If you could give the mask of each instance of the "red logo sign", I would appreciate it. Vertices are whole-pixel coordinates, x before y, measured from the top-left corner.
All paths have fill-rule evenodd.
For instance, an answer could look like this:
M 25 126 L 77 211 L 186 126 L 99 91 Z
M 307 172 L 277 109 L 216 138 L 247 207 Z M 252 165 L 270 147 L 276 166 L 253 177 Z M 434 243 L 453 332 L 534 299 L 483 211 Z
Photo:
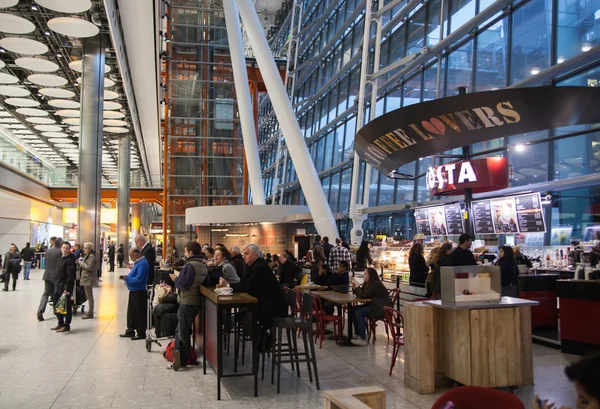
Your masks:
M 456 195 L 463 194 L 465 188 L 471 188 L 474 193 L 478 193 L 498 190 L 508 187 L 509 181 L 508 163 L 507 158 L 498 157 L 457 162 L 441 165 L 434 168 L 430 168 L 426 176 L 427 187 L 431 190 L 432 194 L 437 196 L 444 195 Z

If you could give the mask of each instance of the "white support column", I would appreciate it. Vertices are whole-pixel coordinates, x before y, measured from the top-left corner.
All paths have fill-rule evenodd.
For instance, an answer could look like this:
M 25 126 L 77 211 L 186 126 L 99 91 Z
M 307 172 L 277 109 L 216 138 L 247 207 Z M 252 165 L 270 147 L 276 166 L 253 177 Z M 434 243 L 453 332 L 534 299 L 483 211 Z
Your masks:
M 374 59 L 373 72 L 379 71 L 382 30 L 381 16 L 375 18 L 376 26 L 376 39 L 374 47 Z M 371 85 L 370 121 L 376 118 L 376 109 L 378 89 L 377 83 L 377 79 L 373 80 L 368 80 Z M 372 167 L 368 164 L 366 164 L 365 180 L 369 188 L 365 188 L 363 194 L 363 206 L 368 208 L 369 204 L 370 193 L 371 173 Z M 379 9 L 383 6 L 383 1 L 379 1 L 378 4 Z M 365 33 L 369 38 L 370 32 L 370 26 L 367 32 L 365 28 Z
M 223 0 L 223 5 L 234 78 L 238 106 L 241 124 L 244 146 L 246 154 L 249 180 L 252 194 L 253 204 L 262 205 L 266 204 L 262 177 L 255 124 L 249 85 L 239 18 L 238 11 L 234 0 Z
M 337 226 L 308 150 L 302 135 L 292 106 L 289 100 L 278 69 L 272 55 L 254 6 L 249 0 L 236 0 L 242 20 L 268 91 L 277 117 L 287 144 L 289 153 L 298 173 L 298 177 L 315 224 L 316 229 L 321 236 L 338 237 Z
M 357 96 L 358 106 L 356 124 L 356 132 L 363 126 L 364 114 L 364 95 L 367 82 L 367 75 L 369 55 L 370 25 L 372 18 L 372 0 L 366 0 L 365 11 L 361 66 L 359 87 L 359 91 Z M 354 155 L 350 204 L 350 214 L 353 224 L 351 231 L 351 244 L 360 244 L 363 239 L 363 234 L 362 225 L 367 216 L 363 214 L 359 214 L 359 208 L 362 208 L 359 202 L 358 196 L 360 173 L 360 160 L 355 150 Z M 368 172 L 369 179 L 365 178 L 365 191 L 368 191 L 370 187 L 370 168 Z

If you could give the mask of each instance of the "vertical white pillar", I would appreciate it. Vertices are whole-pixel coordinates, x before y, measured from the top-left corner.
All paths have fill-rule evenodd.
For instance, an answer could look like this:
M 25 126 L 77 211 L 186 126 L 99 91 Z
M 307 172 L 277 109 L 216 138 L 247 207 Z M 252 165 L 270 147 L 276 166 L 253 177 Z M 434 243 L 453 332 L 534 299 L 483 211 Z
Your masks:
M 363 126 L 364 116 L 364 94 L 367 82 L 367 78 L 370 31 L 370 25 L 372 17 L 372 0 L 366 0 L 362 49 L 361 69 L 360 74 L 359 91 L 357 97 L 358 103 L 356 123 L 356 132 Z M 359 204 L 358 194 L 360 178 L 360 160 L 358 155 L 355 150 L 354 154 L 352 180 L 350 200 L 350 217 L 353 222 L 353 226 L 351 230 L 351 244 L 360 244 L 363 239 L 363 235 L 362 224 L 367 217 L 358 213 Z M 365 191 L 370 190 L 370 169 L 368 164 L 365 179 Z M 363 199 L 366 195 L 368 201 L 368 196 L 364 192 Z
M 292 106 L 287 94 L 278 69 L 272 55 L 254 6 L 249 0 L 236 0 L 241 17 L 261 72 L 264 81 L 287 144 L 289 153 L 297 171 L 298 177 L 318 232 L 321 236 L 338 237 L 337 226 L 308 150 L 302 135 Z
M 247 72 L 238 11 L 234 0 L 223 0 L 223 5 L 234 78 L 236 94 L 241 124 L 244 146 L 246 154 L 249 180 L 252 194 L 253 204 L 262 205 L 266 204 L 261 172 L 257 138 Z
M 128 250 L 129 246 L 130 203 L 130 184 L 131 172 L 130 168 L 131 158 L 131 139 L 129 134 L 119 136 L 119 149 L 118 164 L 119 168 L 118 175 L 118 190 L 117 209 L 118 213 L 117 236 L 117 245 L 123 244 L 124 249 Z

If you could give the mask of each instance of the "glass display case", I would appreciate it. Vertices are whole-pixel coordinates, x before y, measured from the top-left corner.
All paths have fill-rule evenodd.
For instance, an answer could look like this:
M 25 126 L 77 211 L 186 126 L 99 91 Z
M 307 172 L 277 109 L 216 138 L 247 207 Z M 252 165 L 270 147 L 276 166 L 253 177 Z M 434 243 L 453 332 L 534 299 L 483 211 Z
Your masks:
M 501 296 L 501 278 L 500 267 L 496 266 L 482 265 L 476 266 L 441 267 L 440 271 L 441 279 L 441 295 L 442 303 L 454 304 L 464 302 L 480 302 L 485 301 L 496 302 L 500 300 Z
M 411 245 L 410 241 L 397 247 L 373 247 L 371 253 L 377 268 L 383 276 L 383 279 L 387 281 L 396 281 L 397 276 L 400 276 L 400 281 L 408 283 L 410 272 L 409 261 L 408 261 Z M 427 259 L 431 250 L 436 246 L 433 244 L 425 244 L 424 253 L 425 258 Z

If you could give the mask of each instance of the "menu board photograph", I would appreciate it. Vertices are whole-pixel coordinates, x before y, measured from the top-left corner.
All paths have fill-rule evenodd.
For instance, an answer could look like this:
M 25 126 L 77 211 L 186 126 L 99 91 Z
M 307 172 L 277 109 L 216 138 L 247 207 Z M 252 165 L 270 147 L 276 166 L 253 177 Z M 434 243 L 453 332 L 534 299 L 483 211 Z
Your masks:
M 517 221 L 514 197 L 506 197 L 502 198 L 491 199 L 491 210 L 494 223 L 493 224 L 495 233 L 499 234 L 504 233 L 518 233 L 519 231 Z
M 518 228 L 521 233 L 538 233 L 546 231 L 543 215 L 543 210 L 541 204 L 541 198 L 539 193 L 531 194 L 514 197 L 516 208 L 516 213 Z
M 474 234 L 491 234 L 495 233 L 490 201 L 488 200 L 483 200 L 481 201 L 476 201 L 472 202 L 472 212 L 474 224 Z
M 431 235 L 436 236 L 443 235 L 447 235 L 446 220 L 445 218 L 444 207 L 436 207 L 434 208 L 429 208 L 429 221 L 430 225 Z
M 447 235 L 459 235 L 464 233 L 463 219 L 459 202 L 454 204 L 444 206 L 444 210 L 446 223 Z
M 425 235 L 426 236 L 431 236 L 431 231 L 429 222 L 428 209 L 416 209 L 415 212 L 416 226 L 417 232 Z

